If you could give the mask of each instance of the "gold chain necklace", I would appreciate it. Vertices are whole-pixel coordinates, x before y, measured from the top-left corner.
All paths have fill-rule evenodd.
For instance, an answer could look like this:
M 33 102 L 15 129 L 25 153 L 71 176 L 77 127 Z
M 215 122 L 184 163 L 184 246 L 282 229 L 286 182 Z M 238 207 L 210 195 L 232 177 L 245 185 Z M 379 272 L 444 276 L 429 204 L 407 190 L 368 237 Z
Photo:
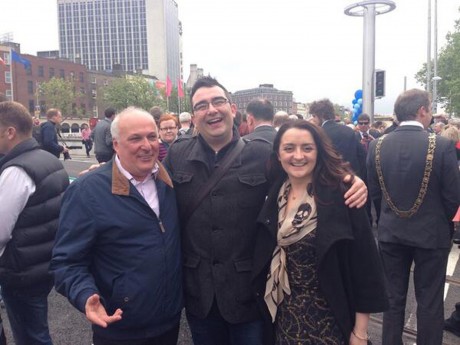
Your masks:
M 429 141 L 426 159 L 425 169 L 420 188 L 419 193 L 415 201 L 413 206 L 408 210 L 404 211 L 398 209 L 391 199 L 384 182 L 381 166 L 380 154 L 381 152 L 381 147 L 383 140 L 387 135 L 384 135 L 378 139 L 376 146 L 376 153 L 375 158 L 376 168 L 380 186 L 383 193 L 385 199 L 387 203 L 393 212 L 398 216 L 402 218 L 409 218 L 413 216 L 417 212 L 423 201 L 426 194 L 431 172 L 432 172 L 432 162 L 434 157 L 434 153 L 436 145 L 436 135 L 433 133 L 429 135 Z

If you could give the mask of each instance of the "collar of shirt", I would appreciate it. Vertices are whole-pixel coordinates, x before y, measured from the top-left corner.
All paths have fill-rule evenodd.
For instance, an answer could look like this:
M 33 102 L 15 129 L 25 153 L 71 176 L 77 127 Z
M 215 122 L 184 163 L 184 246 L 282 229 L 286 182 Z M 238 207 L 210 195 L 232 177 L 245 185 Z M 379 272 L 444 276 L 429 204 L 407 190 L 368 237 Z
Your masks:
M 130 181 L 156 214 L 158 218 L 160 215 L 159 203 L 157 190 L 155 180 L 158 174 L 159 166 L 156 162 L 151 174 L 146 177 L 143 181 L 137 181 L 128 171 L 123 168 L 119 159 L 118 155 L 115 155 L 115 162 L 118 168 L 123 175 Z
M 221 160 L 230 149 L 230 148 L 235 146 L 240 137 L 236 128 L 237 127 L 233 127 L 233 135 L 231 141 L 225 146 L 217 152 L 213 150 L 201 135 L 198 135 L 198 139 L 205 151 L 208 164 L 209 171 L 213 171 Z
M 327 122 L 332 122 L 335 120 L 329 119 L 324 121 L 323 121 L 321 125 L 322 128 Z
M 399 124 L 399 126 L 420 126 L 418 127 L 424 128 L 422 124 L 420 122 L 413 120 L 409 120 L 411 121 L 404 121 Z

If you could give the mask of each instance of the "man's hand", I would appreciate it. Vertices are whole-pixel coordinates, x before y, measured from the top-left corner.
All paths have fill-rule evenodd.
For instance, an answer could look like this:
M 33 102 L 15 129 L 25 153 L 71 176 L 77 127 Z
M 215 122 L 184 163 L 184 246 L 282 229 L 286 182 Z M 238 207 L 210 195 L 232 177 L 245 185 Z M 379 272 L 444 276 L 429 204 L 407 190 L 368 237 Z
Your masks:
M 93 294 L 95 295 L 90 296 L 87 301 L 85 307 L 85 311 L 87 319 L 92 323 L 105 328 L 110 324 L 122 319 L 122 310 L 118 308 L 112 316 L 107 315 L 107 313 L 104 307 L 100 302 L 100 298 L 98 294 Z
M 89 167 L 88 169 L 84 170 L 79 173 L 79 176 L 81 176 L 100 167 L 106 163 L 104 162 L 102 163 L 94 164 Z
M 346 192 L 344 196 L 346 200 L 345 199 L 345 203 L 349 208 L 355 207 L 360 208 L 366 204 L 368 190 L 364 182 L 357 176 L 348 175 L 344 178 L 344 182 L 347 183 L 352 182 L 350 189 Z

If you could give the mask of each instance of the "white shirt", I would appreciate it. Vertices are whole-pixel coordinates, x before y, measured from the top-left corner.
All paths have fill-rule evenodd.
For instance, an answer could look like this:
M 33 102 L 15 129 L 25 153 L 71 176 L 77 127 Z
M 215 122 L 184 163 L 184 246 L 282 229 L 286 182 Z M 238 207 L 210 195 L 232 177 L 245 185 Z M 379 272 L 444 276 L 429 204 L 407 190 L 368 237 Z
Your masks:
M 155 178 L 159 168 L 156 163 L 154 167 L 151 174 L 150 174 L 142 181 L 137 181 L 128 171 L 123 168 L 119 159 L 117 154 L 115 157 L 115 162 L 120 171 L 135 187 L 151 208 L 155 213 L 160 220 L 160 210 L 159 203 L 158 194 L 155 182 Z
M 13 166 L 5 169 L 0 176 L 0 256 L 2 255 L 8 242 L 9 242 L 12 236 L 12 232 L 17 221 L 19 215 L 23 210 L 28 201 L 29 197 L 35 192 L 36 188 L 35 184 L 28 174 L 20 167 Z
M 404 121 L 399 124 L 399 126 L 418 126 L 424 129 L 424 127 L 420 122 L 413 120 L 409 120 L 411 121 Z

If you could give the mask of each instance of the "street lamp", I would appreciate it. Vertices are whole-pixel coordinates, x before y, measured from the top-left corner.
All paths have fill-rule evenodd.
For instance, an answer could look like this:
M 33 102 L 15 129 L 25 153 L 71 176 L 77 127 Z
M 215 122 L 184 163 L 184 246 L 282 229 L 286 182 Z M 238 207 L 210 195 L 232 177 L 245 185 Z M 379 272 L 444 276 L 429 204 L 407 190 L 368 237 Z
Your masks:
M 363 83 L 362 87 L 363 97 L 363 112 L 367 113 L 371 118 L 371 122 L 373 122 L 374 116 L 374 96 L 375 52 L 375 19 L 376 15 L 388 13 L 396 8 L 394 1 L 386 0 L 366 0 L 350 5 L 345 8 L 344 13 L 349 16 L 356 16 L 363 17 L 364 26 L 363 29 Z
M 437 82 L 443 79 L 441 77 L 436 75 L 432 79 L 433 86 L 432 101 L 432 110 L 433 114 L 436 114 L 437 112 L 437 97 L 438 99 L 437 90 Z

